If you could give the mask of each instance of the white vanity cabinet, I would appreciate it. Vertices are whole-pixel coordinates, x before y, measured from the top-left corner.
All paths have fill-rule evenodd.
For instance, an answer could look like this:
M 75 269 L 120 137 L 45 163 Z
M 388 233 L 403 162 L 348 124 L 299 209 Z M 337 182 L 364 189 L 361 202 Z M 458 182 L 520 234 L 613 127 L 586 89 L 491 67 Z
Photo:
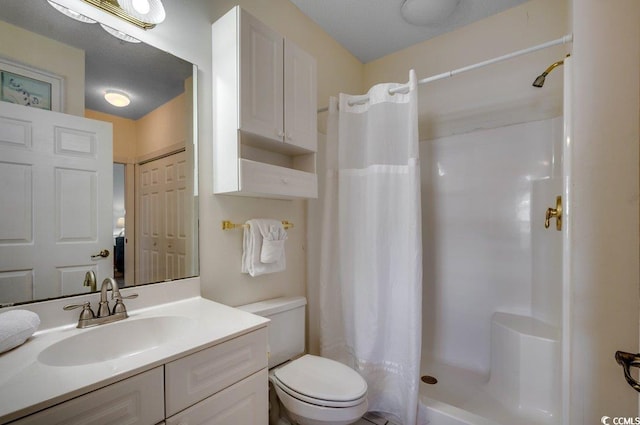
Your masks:
M 99 425 L 108 424 L 149 425 L 239 424 L 246 425 L 268 425 L 267 331 L 264 327 L 171 361 L 118 382 L 77 397 L 11 423 L 11 425 Z
M 214 193 L 222 193 L 275 198 L 317 198 L 317 183 L 315 157 L 317 149 L 317 80 L 315 59 L 292 42 L 286 39 L 241 8 L 237 6 L 212 25 L 214 104 L 213 124 L 215 133 L 214 156 Z

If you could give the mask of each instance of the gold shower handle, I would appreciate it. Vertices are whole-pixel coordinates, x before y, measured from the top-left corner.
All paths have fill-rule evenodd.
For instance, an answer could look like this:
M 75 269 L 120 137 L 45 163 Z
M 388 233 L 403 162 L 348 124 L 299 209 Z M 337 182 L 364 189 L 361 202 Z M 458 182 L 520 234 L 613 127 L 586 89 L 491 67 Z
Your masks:
M 548 208 L 546 211 L 544 224 L 545 228 L 549 228 L 550 224 L 550 219 L 555 217 L 556 221 L 556 229 L 561 232 L 562 228 L 562 200 L 561 196 L 556 196 L 556 208 Z

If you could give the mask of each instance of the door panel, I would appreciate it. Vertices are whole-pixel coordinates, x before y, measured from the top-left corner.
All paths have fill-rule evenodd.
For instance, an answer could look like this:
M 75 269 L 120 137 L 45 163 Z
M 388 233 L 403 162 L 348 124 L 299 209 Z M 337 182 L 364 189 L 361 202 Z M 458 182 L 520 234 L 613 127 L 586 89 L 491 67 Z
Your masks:
M 284 133 L 283 125 L 283 40 L 280 35 L 249 14 L 243 11 L 241 17 L 240 38 L 241 42 L 240 55 L 240 92 L 240 126 L 242 130 L 272 139 L 282 141 Z
M 0 102 L 0 195 L 0 299 L 0 303 L 52 297 L 90 291 L 82 285 L 85 272 L 93 269 L 99 281 L 112 275 L 112 257 L 91 259 L 92 255 L 104 249 L 112 250 L 111 220 L 112 200 L 112 128 L 110 124 L 55 112 L 41 110 Z
M 285 125 L 285 142 L 315 152 L 317 148 L 317 100 L 316 65 L 315 58 L 289 40 L 285 38 L 284 69 L 284 100 L 285 114 L 284 119 Z

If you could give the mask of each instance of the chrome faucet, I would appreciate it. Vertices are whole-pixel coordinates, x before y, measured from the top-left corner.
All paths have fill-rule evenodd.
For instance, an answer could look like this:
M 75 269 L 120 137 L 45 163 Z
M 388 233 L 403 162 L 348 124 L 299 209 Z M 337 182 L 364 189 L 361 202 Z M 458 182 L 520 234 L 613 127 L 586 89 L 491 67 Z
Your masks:
M 63 310 L 70 310 L 83 307 L 79 318 L 77 328 L 83 328 L 90 327 L 122 320 L 128 317 L 125 305 L 122 300 L 135 298 L 139 295 L 136 293 L 123 297 L 120 292 L 117 284 L 113 278 L 110 277 L 103 280 L 100 291 L 100 299 L 97 314 L 96 316 L 90 306 L 90 302 L 86 302 L 82 304 L 75 304 L 64 306 Z M 117 300 L 112 310 L 110 310 L 107 295 L 108 290 L 112 291 L 111 299 Z

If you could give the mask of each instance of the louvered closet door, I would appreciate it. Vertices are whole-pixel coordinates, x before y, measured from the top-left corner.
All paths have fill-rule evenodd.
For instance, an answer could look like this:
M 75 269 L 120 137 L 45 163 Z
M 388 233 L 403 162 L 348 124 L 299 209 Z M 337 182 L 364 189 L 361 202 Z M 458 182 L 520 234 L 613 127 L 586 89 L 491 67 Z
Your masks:
M 0 303 L 40 299 L 89 291 L 83 286 L 84 274 L 89 270 L 95 271 L 99 281 L 113 274 L 112 204 L 112 124 L 69 115 L 0 102 Z M 109 257 L 90 258 L 104 249 L 110 250 Z

